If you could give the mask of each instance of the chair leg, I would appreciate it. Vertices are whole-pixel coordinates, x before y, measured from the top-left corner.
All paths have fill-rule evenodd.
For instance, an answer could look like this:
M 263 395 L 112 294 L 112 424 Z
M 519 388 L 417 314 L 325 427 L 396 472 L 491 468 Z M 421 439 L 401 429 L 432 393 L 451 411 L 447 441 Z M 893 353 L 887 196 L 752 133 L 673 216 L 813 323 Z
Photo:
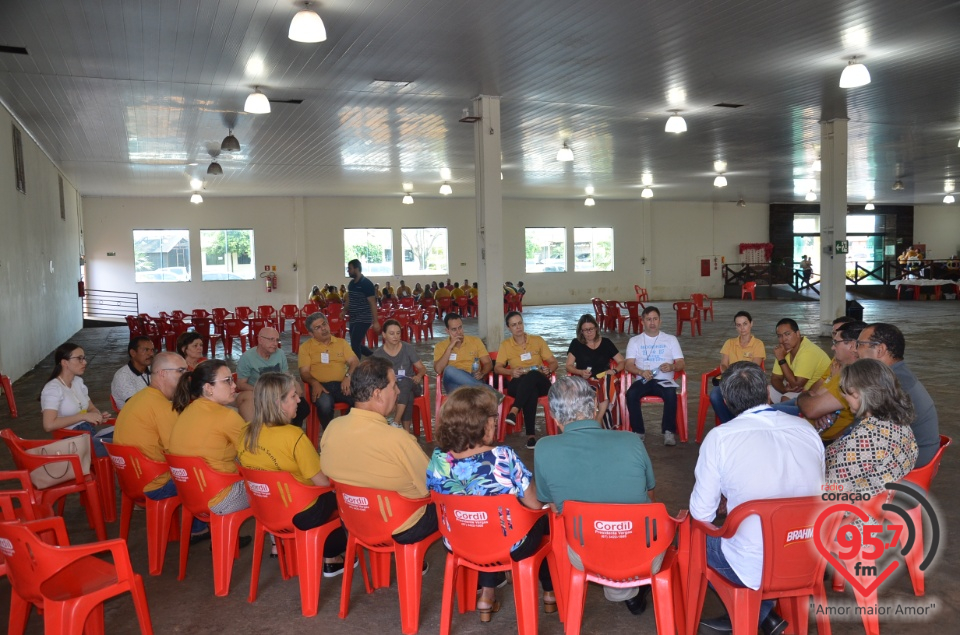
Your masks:
M 141 631 L 141 635 L 153 635 L 152 621 L 150 617 L 148 604 L 142 576 L 136 574 L 135 579 L 135 585 L 131 591 L 137 616 Z
M 87 483 L 85 492 L 81 492 L 81 499 L 85 507 L 90 525 L 95 529 L 98 540 L 102 541 L 106 540 L 105 527 L 98 485 L 95 480 Z
M 568 590 L 567 609 L 565 628 L 567 635 L 579 635 L 581 628 L 585 602 L 586 581 L 584 572 L 577 570 L 573 570 Z
M 354 570 L 352 566 L 347 566 L 347 563 L 352 563 L 357 556 L 358 549 L 356 541 L 352 536 L 348 536 L 347 546 L 345 551 L 344 562 L 345 562 L 341 590 L 341 599 L 339 613 L 339 618 L 344 619 L 347 617 L 349 610 L 350 591 Z M 364 568 L 363 573 L 365 584 L 367 579 L 365 565 L 361 563 Z
M 10 635 L 23 635 L 29 616 L 32 604 L 24 599 L 11 589 L 10 611 L 8 627 Z
M 452 553 L 448 553 L 445 560 L 445 567 L 440 620 L 440 635 L 449 635 L 451 628 L 454 596 L 456 592 L 459 612 L 463 614 L 466 597 L 472 590 L 465 588 L 462 578 L 467 576 L 460 576 L 459 585 L 457 577 L 458 569 L 455 557 Z
M 397 572 L 397 581 L 400 598 L 401 624 L 403 635 L 414 635 L 419 629 L 419 621 L 422 586 L 422 566 L 426 550 L 430 545 L 421 543 L 398 546 L 396 550 Z
M 537 573 L 541 559 L 531 557 L 519 562 L 512 563 L 514 594 L 517 615 L 519 635 L 537 635 L 539 618 L 539 587 Z
M 248 596 L 248 603 L 255 603 L 258 593 L 258 585 L 262 561 L 263 549 L 265 540 L 266 529 L 257 520 L 254 535 L 254 540 L 252 557 L 250 589 Z
M 322 579 L 323 553 L 322 547 L 329 532 L 320 532 L 316 538 L 307 532 L 297 530 L 296 538 L 297 561 L 301 603 L 301 609 L 303 617 L 311 617 L 317 615 Z M 344 573 L 348 567 L 352 570 L 352 562 L 344 561 Z

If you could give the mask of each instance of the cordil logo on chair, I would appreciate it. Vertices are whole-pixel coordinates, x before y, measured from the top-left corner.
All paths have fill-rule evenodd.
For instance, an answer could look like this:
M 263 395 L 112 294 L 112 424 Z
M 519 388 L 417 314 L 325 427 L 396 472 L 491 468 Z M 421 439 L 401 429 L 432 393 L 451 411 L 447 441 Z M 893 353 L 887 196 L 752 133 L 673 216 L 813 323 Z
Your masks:
M 182 482 L 186 482 L 188 479 L 188 475 L 187 470 L 182 468 L 170 467 L 170 471 L 173 478 L 178 481 Z
M 474 527 L 481 527 L 487 524 L 488 516 L 485 511 L 471 512 L 459 510 L 454 510 L 454 517 L 463 525 Z
M 606 521 L 598 520 L 594 522 L 594 530 L 604 537 L 625 537 L 633 532 L 633 521 Z
M 251 492 L 260 497 L 266 498 L 269 497 L 269 486 L 264 484 L 256 483 L 251 481 L 247 481 L 248 486 Z
M 0 553 L 11 558 L 14 554 L 13 544 L 8 540 L 0 537 Z
M 115 456 L 110 455 L 110 458 L 112 463 L 116 468 L 121 470 L 125 469 L 126 465 L 125 461 L 123 457 Z
M 362 496 L 354 496 L 343 493 L 342 497 L 345 504 L 359 511 L 366 511 L 369 507 L 369 502 L 367 498 Z

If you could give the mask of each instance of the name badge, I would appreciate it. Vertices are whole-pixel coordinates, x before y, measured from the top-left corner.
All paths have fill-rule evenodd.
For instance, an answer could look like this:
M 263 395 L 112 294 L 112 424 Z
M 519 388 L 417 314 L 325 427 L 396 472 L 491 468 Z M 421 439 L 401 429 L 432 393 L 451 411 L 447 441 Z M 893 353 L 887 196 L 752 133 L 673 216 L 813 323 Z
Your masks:
M 321 355 L 321 363 L 325 364 L 329 364 L 330 362 L 330 357 L 328 352 L 322 352 Z
M 528 352 L 520 354 L 520 360 L 523 361 L 530 361 L 532 358 L 532 353 Z
M 397 373 L 397 377 L 400 378 L 402 378 L 406 376 L 406 374 L 405 369 L 400 369 Z
M 451 353 L 449 357 L 449 361 L 457 361 L 457 354 L 455 353 Z

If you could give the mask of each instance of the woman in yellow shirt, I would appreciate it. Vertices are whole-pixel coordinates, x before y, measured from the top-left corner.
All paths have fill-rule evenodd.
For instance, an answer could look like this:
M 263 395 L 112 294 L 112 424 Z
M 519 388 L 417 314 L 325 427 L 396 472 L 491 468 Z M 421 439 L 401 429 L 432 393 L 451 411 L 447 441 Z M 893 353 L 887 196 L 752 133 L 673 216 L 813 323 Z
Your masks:
M 766 355 L 765 346 L 762 341 L 752 336 L 752 316 L 747 311 L 741 311 L 735 314 L 734 321 L 739 337 L 727 339 L 721 350 L 721 357 L 720 364 L 721 372 L 725 372 L 731 364 L 740 361 L 747 361 L 762 366 Z M 710 395 L 711 404 L 717 417 L 721 423 L 725 423 L 734 417 L 725 404 L 716 377 L 714 387 Z

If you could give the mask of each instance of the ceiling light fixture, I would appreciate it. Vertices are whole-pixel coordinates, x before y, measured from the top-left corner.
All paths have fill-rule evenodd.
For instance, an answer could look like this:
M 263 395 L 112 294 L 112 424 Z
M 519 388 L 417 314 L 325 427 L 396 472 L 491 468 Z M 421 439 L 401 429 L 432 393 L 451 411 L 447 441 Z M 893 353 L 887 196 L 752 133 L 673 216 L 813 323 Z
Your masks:
M 947 204 L 951 204 L 955 202 L 955 197 L 951 194 L 946 194 L 943 200 L 943 203 Z
M 641 175 L 641 183 L 645 186 L 649 186 L 653 184 L 653 178 L 652 173 L 646 172 Z
M 678 134 L 687 131 L 687 126 L 685 120 L 678 114 L 680 110 L 671 110 L 674 114 L 668 118 L 665 127 L 665 132 L 674 133 Z
M 574 159 L 573 151 L 569 147 L 565 141 L 563 145 L 556 155 L 556 160 L 562 162 L 572 162 Z
M 875 206 L 872 202 L 868 202 L 864 207 L 865 211 L 873 211 L 875 210 Z
M 440 168 L 440 176 L 442 181 L 448 181 L 452 179 L 452 174 L 450 168 L 446 167 Z
M 814 162 L 812 166 L 813 171 L 816 172 L 821 172 L 822 170 L 822 163 L 820 157 L 818 157 Z
M 413 183 L 411 182 L 403 182 L 402 184 L 403 192 L 408 193 L 412 192 L 413 188 Z
M 409 194 L 405 194 L 402 200 L 402 203 L 406 205 L 412 205 L 414 202 L 412 195 L 408 193 Z
M 653 192 L 651 188 L 647 187 L 642 190 L 641 195 L 642 198 L 652 198 L 653 196 Z
M 585 194 L 589 195 L 593 195 L 595 192 L 595 188 L 591 185 L 589 185 L 585 187 Z
M 595 200 L 592 196 L 587 196 L 584 201 L 584 205 L 588 207 L 592 207 L 596 205 Z
M 199 204 L 203 202 L 203 198 L 202 197 L 198 192 L 194 192 L 191 197 L 190 199 L 190 203 L 195 204 Z
M 452 187 L 447 183 L 445 182 L 440 186 L 439 193 L 444 196 L 452 194 Z
M 871 83 L 871 77 L 865 65 L 856 61 L 856 56 L 854 56 L 843 70 L 839 83 L 839 87 L 844 88 L 851 88 L 858 87 Z
M 291 21 L 288 33 L 289 39 L 299 42 L 308 43 L 316 43 L 325 41 L 327 36 L 324 24 L 322 20 L 318 14 L 310 9 L 310 2 L 305 2 L 305 9 L 298 12 Z
M 229 131 L 228 136 L 224 138 L 221 144 L 221 151 L 228 152 L 239 152 L 241 148 L 239 141 L 233 134 L 231 128 Z
M 716 187 L 727 187 L 727 180 L 725 176 L 721 174 L 715 177 L 713 184 Z
M 726 169 L 727 169 L 727 165 L 726 161 L 720 160 L 715 160 L 713 166 L 714 164 L 714 171 L 720 173 L 725 173 Z
M 260 91 L 259 87 L 255 87 L 255 91 L 247 96 L 243 110 L 248 113 L 255 114 L 267 114 L 271 112 L 271 107 L 268 98 L 264 93 Z
M 223 175 L 223 171 L 222 167 L 218 162 L 214 161 L 207 167 L 206 174 L 216 176 Z
M 810 189 L 806 195 L 805 198 L 806 201 L 815 201 L 817 200 L 817 196 L 813 189 Z
M 904 190 L 904 186 L 901 180 L 898 179 L 893 185 L 892 188 L 893 191 L 900 191 Z

